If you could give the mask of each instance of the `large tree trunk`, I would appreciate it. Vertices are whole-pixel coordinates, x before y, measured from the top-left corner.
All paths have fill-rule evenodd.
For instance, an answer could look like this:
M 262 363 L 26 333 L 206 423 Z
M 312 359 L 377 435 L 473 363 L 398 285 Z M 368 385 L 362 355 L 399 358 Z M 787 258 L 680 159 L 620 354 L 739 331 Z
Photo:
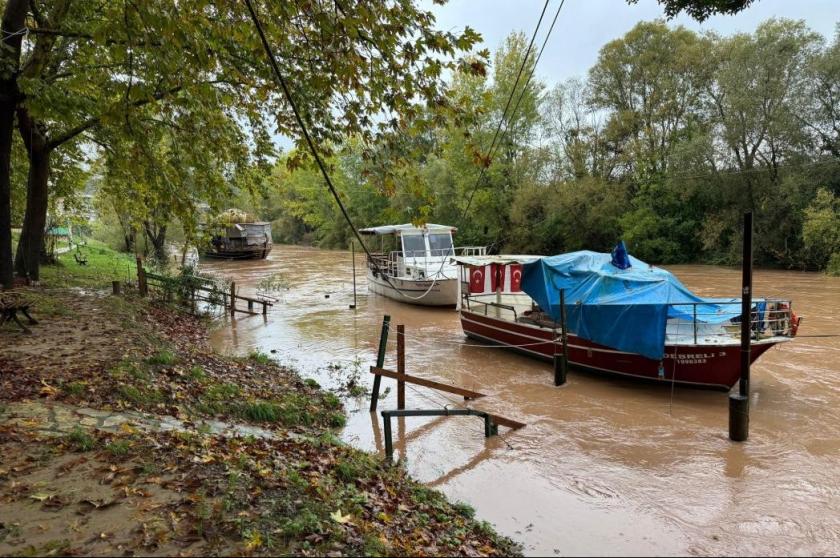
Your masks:
M 167 255 L 165 249 L 165 243 L 167 226 L 165 225 L 156 226 L 152 223 L 146 221 L 144 224 L 145 231 L 148 238 L 153 243 L 154 256 L 161 265 L 167 261 Z
M 41 124 L 31 118 L 25 106 L 19 106 L 17 110 L 18 128 L 28 153 L 29 161 L 29 169 L 27 187 L 27 199 L 23 225 L 14 264 L 18 275 L 38 282 L 48 206 L 49 195 L 48 186 L 50 171 L 50 160 L 52 149 Z
M 2 18 L 2 41 L 0 51 L 0 285 L 8 289 L 12 284 L 13 276 L 11 226 L 11 154 L 14 124 L 14 115 L 19 96 L 17 81 L 21 49 L 22 33 L 28 8 L 28 0 L 7 0 Z
M 27 202 L 22 231 L 15 259 L 15 268 L 19 276 L 25 276 L 34 281 L 39 281 L 40 260 L 44 238 L 48 205 L 48 185 L 50 170 L 50 160 L 51 150 L 47 148 L 33 149 L 30 153 L 30 165 L 27 189 Z
M 135 248 L 136 230 L 134 226 L 130 226 L 124 230 L 123 237 L 124 235 L 125 250 L 123 250 L 127 253 L 135 253 Z

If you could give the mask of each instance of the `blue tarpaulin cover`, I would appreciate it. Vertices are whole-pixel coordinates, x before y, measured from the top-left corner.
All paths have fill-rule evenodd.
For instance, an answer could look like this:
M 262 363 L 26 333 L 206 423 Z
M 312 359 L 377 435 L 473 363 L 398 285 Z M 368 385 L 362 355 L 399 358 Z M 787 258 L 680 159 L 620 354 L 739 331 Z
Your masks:
M 523 277 L 521 287 L 540 307 L 556 321 L 560 321 L 560 290 L 565 288 L 565 296 L 568 330 L 578 336 L 618 350 L 640 354 L 655 360 L 663 359 L 667 321 L 669 318 L 694 319 L 694 303 L 700 303 L 697 307 L 697 322 L 720 323 L 741 315 L 738 306 L 718 304 L 693 294 L 670 272 L 650 265 L 627 254 L 622 245 L 613 254 L 581 251 L 541 258 L 523 265 Z M 630 264 L 622 270 L 612 262 L 623 264 Z

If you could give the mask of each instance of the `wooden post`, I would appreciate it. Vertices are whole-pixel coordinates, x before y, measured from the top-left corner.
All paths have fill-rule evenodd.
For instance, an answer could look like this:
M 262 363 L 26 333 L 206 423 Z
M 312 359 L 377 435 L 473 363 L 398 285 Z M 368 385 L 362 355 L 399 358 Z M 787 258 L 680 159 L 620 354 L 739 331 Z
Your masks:
M 405 374 L 405 342 L 404 325 L 401 324 L 397 326 L 397 371 L 401 374 Z M 405 409 L 405 381 L 401 380 L 398 380 L 397 398 L 398 402 L 397 406 L 399 410 Z
M 113 295 L 119 295 L 121 291 L 121 284 L 119 280 L 116 280 L 112 281 L 112 291 Z
M 262 313 L 265 317 L 267 314 L 267 308 L 268 306 L 266 302 L 263 302 L 262 305 Z
M 565 297 L 565 289 L 560 289 L 560 296 L 561 330 L 561 337 L 562 353 L 558 355 L 555 347 L 554 363 L 555 377 L 555 386 L 559 386 L 565 384 L 567 375 L 568 365 L 568 354 L 567 327 Z
M 355 309 L 357 304 L 356 274 L 355 257 L 355 242 L 351 240 L 352 265 L 353 283 L 353 298 L 354 302 L 350 307 L 350 309 Z
M 148 293 L 146 277 L 145 271 L 143 267 L 142 258 L 137 255 L 136 260 L 138 279 L 138 291 L 141 297 L 145 297 Z
M 752 265 L 753 261 L 752 244 L 752 212 L 746 212 L 744 218 L 742 270 L 742 301 L 741 324 L 741 367 L 738 394 L 730 394 L 729 399 L 729 434 L 731 441 L 747 441 L 749 428 L 749 393 L 751 354 L 752 290 Z
M 236 284 L 232 280 L 230 288 L 230 308 L 231 316 L 234 316 L 236 309 Z
M 391 317 L 388 315 L 384 315 L 383 319 L 377 356 L 377 367 L 381 369 L 384 365 L 384 362 L 387 344 L 388 333 L 390 325 L 390 321 Z M 370 412 L 375 412 L 377 408 L 381 379 L 381 375 L 375 375 L 372 390 Z
M 253 300 L 248 299 L 248 309 L 249 311 L 253 311 Z

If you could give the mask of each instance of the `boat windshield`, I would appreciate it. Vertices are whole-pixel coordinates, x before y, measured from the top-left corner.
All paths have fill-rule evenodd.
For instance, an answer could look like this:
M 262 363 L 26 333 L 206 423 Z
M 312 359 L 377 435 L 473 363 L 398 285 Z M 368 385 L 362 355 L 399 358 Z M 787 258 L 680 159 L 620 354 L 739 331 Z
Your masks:
M 404 235 L 402 237 L 403 249 L 405 257 L 426 257 L 426 246 L 424 237 L 422 234 Z
M 451 235 L 447 233 L 428 234 L 431 256 L 439 256 L 454 255 Z

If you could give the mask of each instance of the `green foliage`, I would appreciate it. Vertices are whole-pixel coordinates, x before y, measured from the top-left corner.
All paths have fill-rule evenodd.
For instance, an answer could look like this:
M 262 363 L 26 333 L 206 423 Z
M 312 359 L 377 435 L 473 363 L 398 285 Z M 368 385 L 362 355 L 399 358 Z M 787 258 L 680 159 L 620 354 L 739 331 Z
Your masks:
M 121 280 L 136 279 L 136 274 L 134 257 L 116 252 L 100 242 L 92 239 L 79 251 L 89 260 L 85 266 L 77 264 L 73 255 L 74 251 L 63 253 L 58 256 L 56 264 L 45 266 L 42 271 L 42 281 L 51 286 L 57 287 L 86 286 L 97 285 L 104 288 L 114 280 Z
M 147 358 L 146 362 L 151 365 L 171 365 L 175 363 L 177 359 L 177 357 L 174 352 L 168 349 L 161 349 L 153 355 Z
M 96 446 L 96 442 L 92 436 L 80 426 L 76 426 L 72 431 L 68 433 L 65 437 L 66 442 L 76 451 L 81 452 L 85 452 L 93 450 Z
M 836 269 L 837 261 L 840 257 L 840 198 L 826 189 L 822 188 L 817 191 L 817 195 L 805 211 L 802 233 L 805 246 L 814 262 L 820 267 L 828 267 L 829 271 Z
M 840 276 L 840 252 L 835 252 L 830 258 L 826 268 L 826 272 L 830 275 L 835 276 Z
M 755 251 L 757 263 L 810 269 L 826 267 L 833 252 L 830 220 L 815 204 L 818 184 L 835 193 L 840 190 L 840 32 L 827 48 L 802 22 L 778 19 L 763 22 L 754 32 L 721 37 L 713 33 L 700 34 L 659 21 L 643 22 L 603 47 L 586 80 L 567 80 L 548 92 L 538 81 L 529 85 L 505 139 L 490 159 L 485 156 L 526 47 L 525 37 L 510 35 L 494 57 L 492 77 L 476 75 L 454 77 L 447 98 L 471 109 L 462 116 L 436 120 L 434 127 L 407 127 L 399 141 L 368 146 L 351 139 L 337 145 L 329 162 L 341 194 L 358 226 L 410 221 L 456 224 L 458 245 L 488 245 L 503 252 L 547 254 L 580 249 L 609 250 L 623 237 L 631 253 L 652 263 L 706 262 L 733 263 L 738 262 L 742 215 L 747 210 L 755 214 Z M 264 210 L 280 223 L 283 240 L 346 248 L 349 233 L 314 168 L 297 163 L 301 155 L 291 151 L 272 173 L 276 190 L 263 198 Z M 401 162 L 386 173 L 381 168 L 395 157 Z M 482 167 L 485 175 L 473 190 Z
M 220 384 L 214 384 L 208 387 L 205 393 L 206 397 L 212 401 L 222 401 L 234 399 L 240 395 L 241 390 L 237 385 L 230 383 L 224 383 Z
M 280 417 L 283 410 L 277 405 L 271 402 L 259 401 L 242 404 L 241 415 L 250 420 L 260 422 L 276 422 Z
M 207 379 L 207 375 L 204 369 L 201 365 L 195 365 L 190 368 L 188 375 L 191 379 L 198 382 L 202 382 Z
M 62 390 L 68 395 L 77 397 L 81 395 L 85 392 L 87 386 L 86 382 L 74 381 L 75 382 L 70 382 L 63 385 Z
M 153 405 L 163 401 L 163 394 L 154 388 L 140 387 L 133 385 L 123 385 L 118 388 L 118 395 L 123 399 L 129 402 L 139 405 Z
M 111 442 L 106 445 L 106 450 L 116 457 L 123 456 L 127 455 L 131 448 L 131 443 L 126 440 L 116 440 Z
M 252 351 L 248 356 L 249 359 L 258 364 L 265 365 L 269 364 L 273 361 L 269 355 L 259 351 Z
M 323 396 L 324 402 L 327 408 L 332 409 L 337 409 L 341 407 L 341 402 L 338 396 L 332 393 L 326 392 Z
M 704 21 L 710 16 L 719 14 L 732 15 L 736 14 L 750 6 L 755 0 L 658 0 L 659 4 L 664 6 L 665 14 L 672 19 L 684 11 L 691 17 L 700 22 Z M 639 0 L 626 0 L 630 4 L 635 4 Z
M 341 412 L 334 412 L 330 413 L 328 422 L 330 427 L 337 428 L 343 428 L 346 424 L 346 416 Z

